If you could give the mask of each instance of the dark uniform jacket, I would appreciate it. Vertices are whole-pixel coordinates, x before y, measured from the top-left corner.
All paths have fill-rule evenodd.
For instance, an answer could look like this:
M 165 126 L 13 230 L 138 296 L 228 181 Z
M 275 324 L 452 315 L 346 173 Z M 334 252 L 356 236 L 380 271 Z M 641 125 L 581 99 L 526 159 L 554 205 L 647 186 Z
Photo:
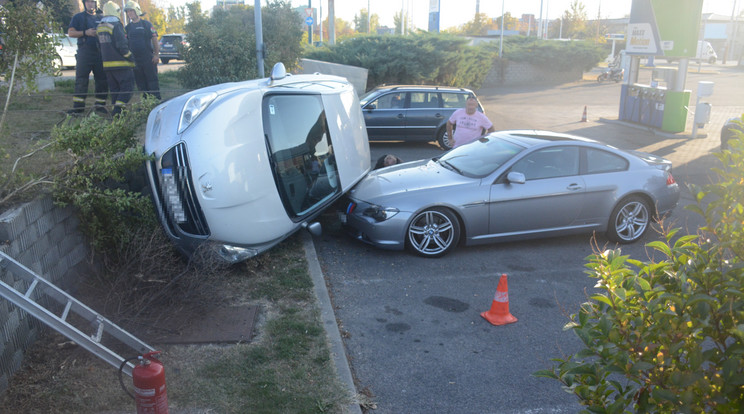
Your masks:
M 104 70 L 114 70 L 134 67 L 133 56 L 128 46 L 128 42 L 122 25 L 118 18 L 112 17 L 105 17 L 97 27 L 98 41 L 99 41 Z

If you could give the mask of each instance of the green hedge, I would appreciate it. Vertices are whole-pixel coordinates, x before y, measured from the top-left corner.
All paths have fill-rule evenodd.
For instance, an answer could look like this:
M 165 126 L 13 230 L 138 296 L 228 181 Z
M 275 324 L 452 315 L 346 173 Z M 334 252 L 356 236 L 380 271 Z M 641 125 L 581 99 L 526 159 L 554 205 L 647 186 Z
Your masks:
M 494 57 L 493 52 L 481 47 L 470 47 L 466 38 L 456 36 L 420 33 L 415 35 L 403 36 L 392 35 L 374 36 L 361 36 L 345 40 L 337 44 L 308 51 L 305 57 L 313 59 L 361 67 L 369 69 L 367 89 L 382 84 L 434 84 L 478 88 L 485 78 L 491 66 L 491 62 Z
M 336 44 L 306 51 L 306 58 L 362 67 L 369 70 L 367 89 L 382 84 L 436 84 L 477 89 L 481 86 L 498 56 L 500 44 L 498 40 L 470 47 L 468 38 L 447 34 L 420 33 L 407 36 L 390 35 L 376 36 L 361 36 L 345 40 Z M 514 62 L 526 62 L 542 68 L 563 71 L 579 68 L 589 71 L 606 55 L 601 46 L 582 41 L 545 41 L 519 36 L 504 38 L 503 58 Z

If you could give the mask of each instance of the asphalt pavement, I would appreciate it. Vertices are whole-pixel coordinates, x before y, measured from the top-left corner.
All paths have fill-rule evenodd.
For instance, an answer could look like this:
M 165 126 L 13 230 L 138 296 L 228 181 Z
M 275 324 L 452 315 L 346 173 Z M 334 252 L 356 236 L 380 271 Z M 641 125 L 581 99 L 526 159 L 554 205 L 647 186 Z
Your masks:
M 441 259 L 423 259 L 404 252 L 382 251 L 349 239 L 341 231 L 331 212 L 323 216 L 324 235 L 313 240 L 314 249 L 308 245 L 309 259 L 317 251 L 317 265 L 310 266 L 317 286 L 327 286 L 328 299 L 321 300 L 326 328 L 331 331 L 335 361 L 351 390 L 365 397 L 359 399 L 375 413 L 421 413 L 444 412 L 473 413 L 574 413 L 581 409 L 575 397 L 565 392 L 556 381 L 533 377 L 533 372 L 552 366 L 551 359 L 573 354 L 581 344 L 572 332 L 561 329 L 593 289 L 594 281 L 585 274 L 585 259 L 595 248 L 588 235 L 462 248 Z M 684 133 L 670 134 L 618 121 L 620 85 L 591 81 L 592 72 L 582 81 L 551 87 L 505 87 L 477 91 L 487 113 L 498 129 L 547 129 L 595 138 L 619 147 L 651 152 L 673 160 L 675 177 L 684 187 L 682 200 L 670 218 L 674 225 L 693 233 L 701 221 L 683 208 L 694 200 L 686 189 L 689 184 L 703 185 L 713 179 L 711 168 L 717 164 L 713 153 L 718 150 L 720 129 L 727 118 L 744 114 L 744 72 L 740 68 L 704 65 L 704 71 L 688 74 L 687 86 L 694 91 L 690 104 L 696 103 L 695 87 L 700 79 L 716 82 L 713 96 L 704 99 L 714 105 L 710 123 L 691 139 L 691 122 Z M 510 307 L 519 322 L 496 328 L 479 316 L 490 308 L 500 275 L 508 274 Z M 372 159 L 391 152 L 406 160 L 435 156 L 442 152 L 432 143 L 372 143 Z M 649 231 L 641 242 L 623 247 L 623 253 L 642 260 L 654 255 L 644 247 L 645 243 L 661 236 Z M 587 110 L 587 122 L 580 121 L 585 106 Z M 607 241 L 597 238 L 599 249 Z

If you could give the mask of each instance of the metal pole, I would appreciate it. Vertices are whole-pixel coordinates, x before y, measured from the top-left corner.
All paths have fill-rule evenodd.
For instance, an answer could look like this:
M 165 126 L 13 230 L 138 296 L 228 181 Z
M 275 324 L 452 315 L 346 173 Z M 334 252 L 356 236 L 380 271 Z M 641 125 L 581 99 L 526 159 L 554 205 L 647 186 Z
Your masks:
M 308 44 L 312 45 L 313 31 L 313 25 L 308 25 Z M 311 11 L 312 9 L 312 0 L 308 0 L 308 7 Z M 312 17 L 312 12 L 311 12 L 309 17 L 313 18 Z
M 402 0 L 401 3 L 401 16 L 400 20 L 401 30 L 401 35 L 405 34 L 404 33 L 404 10 L 405 0 Z
M 734 0 L 732 12 L 730 22 L 730 28 L 728 42 L 726 43 L 726 47 L 723 54 L 722 60 L 722 64 L 726 64 L 727 60 L 727 56 L 731 50 L 732 52 L 734 37 L 736 32 L 735 29 L 735 22 L 738 23 L 738 19 L 735 20 L 736 14 L 735 16 L 736 8 L 736 0 Z
M 541 39 L 542 39 L 542 26 L 543 20 L 542 22 L 543 14 L 543 0 L 541 0 L 540 3 L 540 10 L 537 29 L 537 37 Z
M 329 43 L 331 45 L 335 44 L 335 0 L 328 0 L 328 5 L 329 15 L 328 13 L 329 25 L 328 29 Z
M 504 26 L 504 0 L 502 0 L 502 9 L 501 24 L 500 37 L 499 58 L 503 57 L 502 56 L 503 46 Z
M 548 35 L 549 20 L 548 16 L 549 0 L 546 0 L 545 9 L 545 17 L 544 21 L 545 27 L 543 31 L 543 38 L 546 39 L 548 38 L 549 34 Z
M 322 0 L 319 5 L 319 15 L 318 19 L 319 31 L 319 42 L 322 43 L 324 38 L 323 35 L 323 24 L 322 19 L 323 15 L 322 4 Z
M 262 24 L 261 9 L 260 0 L 254 0 L 254 19 L 256 43 L 257 57 L 257 70 L 259 79 L 264 77 L 264 48 L 262 34 Z

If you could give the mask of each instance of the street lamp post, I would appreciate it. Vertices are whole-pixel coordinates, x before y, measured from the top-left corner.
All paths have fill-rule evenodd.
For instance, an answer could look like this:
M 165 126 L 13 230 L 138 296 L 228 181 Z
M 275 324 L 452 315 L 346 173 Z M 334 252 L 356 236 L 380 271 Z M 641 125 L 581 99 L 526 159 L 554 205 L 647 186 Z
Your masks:
M 502 9 L 501 24 L 500 37 L 499 58 L 503 57 L 502 56 L 503 45 L 504 29 L 504 0 L 502 0 Z

